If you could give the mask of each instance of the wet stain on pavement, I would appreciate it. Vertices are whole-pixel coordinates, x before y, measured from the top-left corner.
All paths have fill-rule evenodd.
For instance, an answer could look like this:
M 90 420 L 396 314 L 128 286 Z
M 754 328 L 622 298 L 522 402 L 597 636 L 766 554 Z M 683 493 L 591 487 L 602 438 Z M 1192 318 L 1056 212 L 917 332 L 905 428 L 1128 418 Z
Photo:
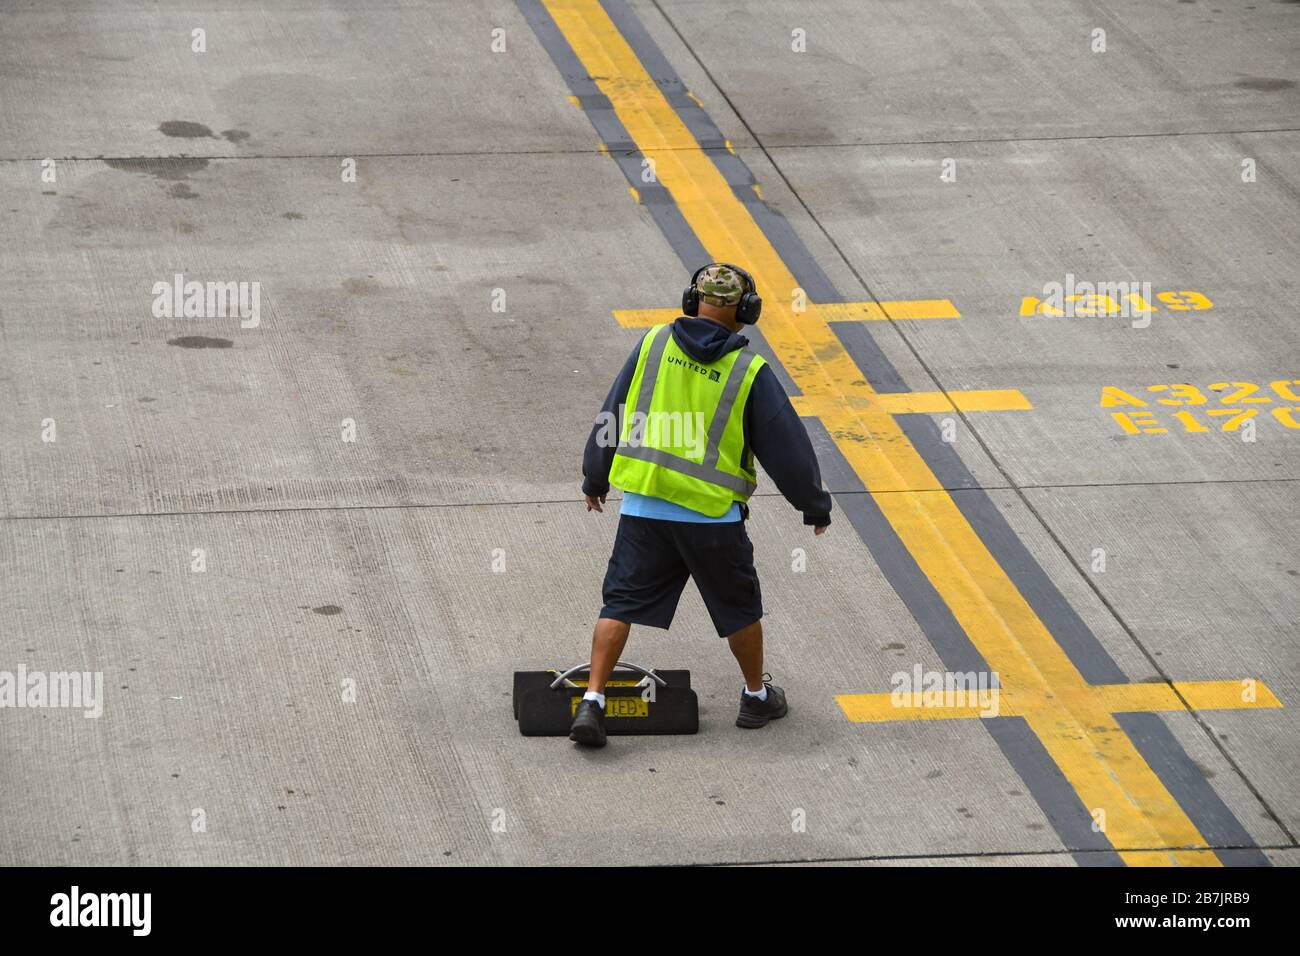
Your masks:
M 1297 85 L 1295 81 L 1284 79 L 1272 78 L 1249 77 L 1233 83 L 1236 87 L 1255 91 L 1272 92 L 1293 88 Z
M 158 128 L 165 136 L 184 138 L 216 138 L 211 129 L 205 125 L 189 121 L 172 120 L 161 122 Z

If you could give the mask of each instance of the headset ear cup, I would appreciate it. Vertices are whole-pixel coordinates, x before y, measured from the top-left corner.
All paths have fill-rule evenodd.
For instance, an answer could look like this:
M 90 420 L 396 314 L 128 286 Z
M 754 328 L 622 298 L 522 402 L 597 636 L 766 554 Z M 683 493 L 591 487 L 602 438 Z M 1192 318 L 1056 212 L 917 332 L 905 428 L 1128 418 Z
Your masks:
M 757 323 L 761 313 L 762 299 L 755 293 L 746 293 L 741 299 L 737 309 L 736 319 L 739 323 L 748 325 Z
M 690 317 L 694 317 L 698 316 L 699 297 L 694 285 L 693 285 L 684 290 L 682 298 L 682 310 L 683 314 Z

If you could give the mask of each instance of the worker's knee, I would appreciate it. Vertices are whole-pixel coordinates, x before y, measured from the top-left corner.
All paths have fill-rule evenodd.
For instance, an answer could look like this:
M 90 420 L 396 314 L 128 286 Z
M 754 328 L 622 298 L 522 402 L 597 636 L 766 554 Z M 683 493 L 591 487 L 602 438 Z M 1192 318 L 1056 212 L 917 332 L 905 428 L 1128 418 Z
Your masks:
M 759 619 L 727 636 L 728 641 L 733 644 L 741 644 L 750 642 L 756 640 L 761 641 L 762 637 L 762 621 Z

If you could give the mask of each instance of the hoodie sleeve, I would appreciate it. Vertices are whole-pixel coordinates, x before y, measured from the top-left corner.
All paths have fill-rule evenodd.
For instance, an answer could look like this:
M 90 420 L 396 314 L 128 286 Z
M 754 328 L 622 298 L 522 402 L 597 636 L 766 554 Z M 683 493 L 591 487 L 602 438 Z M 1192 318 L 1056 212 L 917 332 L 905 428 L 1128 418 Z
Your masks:
M 746 437 L 752 451 L 788 502 L 804 515 L 804 524 L 818 527 L 831 524 L 832 497 L 823 489 L 818 461 L 807 432 L 774 372 L 766 364 L 755 377 L 745 412 Z
M 621 432 L 622 422 L 619 409 L 626 404 L 628 390 L 635 371 L 643 340 L 639 340 L 617 376 L 598 415 L 587 440 L 583 460 L 583 478 L 582 491 L 585 496 L 599 497 L 609 493 L 609 475 L 617 446 L 617 437 Z M 614 441 L 607 440 L 612 433 Z

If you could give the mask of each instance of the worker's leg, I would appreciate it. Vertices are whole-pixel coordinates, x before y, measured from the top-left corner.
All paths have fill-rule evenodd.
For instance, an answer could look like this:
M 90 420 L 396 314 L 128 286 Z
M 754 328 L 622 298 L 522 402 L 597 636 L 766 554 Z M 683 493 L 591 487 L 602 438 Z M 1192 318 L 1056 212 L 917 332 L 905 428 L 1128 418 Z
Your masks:
M 742 671 L 747 689 L 758 693 L 764 688 L 763 677 L 764 670 L 762 621 L 758 620 L 728 636 L 729 646 Z
M 673 522 L 622 515 L 602 588 L 603 604 L 592 637 L 590 691 L 603 694 L 606 682 L 624 647 L 632 624 L 668 629 L 689 574 L 670 538 Z
M 622 653 L 629 635 L 631 625 L 627 622 L 601 617 L 596 623 L 592 641 L 590 674 L 588 691 L 603 694 L 605 690 L 605 685 Z

